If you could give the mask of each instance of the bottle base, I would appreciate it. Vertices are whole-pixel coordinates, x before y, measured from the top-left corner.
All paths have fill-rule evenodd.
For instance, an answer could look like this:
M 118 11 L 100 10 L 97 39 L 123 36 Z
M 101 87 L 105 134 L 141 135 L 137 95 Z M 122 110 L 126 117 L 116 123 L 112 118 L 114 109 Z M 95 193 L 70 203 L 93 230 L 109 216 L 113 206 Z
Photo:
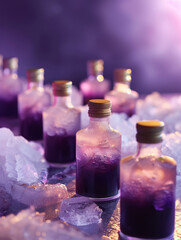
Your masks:
M 68 163 L 51 163 L 47 161 L 47 162 L 50 167 L 59 168 L 65 168 L 76 164 L 76 162 Z
M 120 231 L 119 234 L 119 240 L 174 240 L 174 234 L 171 234 L 170 236 L 163 238 L 140 238 L 128 236 L 123 233 Z
M 82 195 L 77 193 L 77 195 L 89 198 L 89 199 L 94 201 L 95 202 L 101 202 L 108 201 L 116 199 L 120 197 L 120 190 L 119 190 L 117 195 L 112 196 L 103 198 L 94 198 Z

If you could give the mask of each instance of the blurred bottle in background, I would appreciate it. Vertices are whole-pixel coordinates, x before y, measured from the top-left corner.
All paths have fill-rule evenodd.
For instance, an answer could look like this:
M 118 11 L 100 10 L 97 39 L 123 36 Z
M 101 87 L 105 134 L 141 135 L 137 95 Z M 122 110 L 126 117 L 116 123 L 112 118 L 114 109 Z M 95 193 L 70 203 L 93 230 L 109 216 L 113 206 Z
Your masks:
M 1 70 L 0 85 L 0 117 L 16 118 L 18 115 L 18 109 L 17 98 L 19 93 L 22 92 L 25 84 L 22 79 L 19 78 L 17 73 L 18 69 L 18 58 L 13 57 L 15 58 L 4 58 L 3 61 L 3 74 Z M 0 59 L 0 63 L 2 63 L 2 56 Z
M 51 96 L 47 93 L 49 92 L 45 92 L 43 84 L 44 82 L 44 71 L 43 67 L 38 69 L 31 69 L 27 70 L 28 89 L 22 93 L 18 96 L 18 106 L 20 122 L 20 134 L 28 140 L 42 140 L 43 138 L 43 128 L 42 113 L 44 109 L 51 105 Z
M 79 109 L 74 108 L 71 102 L 72 82 L 70 81 L 56 81 L 52 83 L 54 98 L 54 104 L 43 112 L 43 117 L 44 139 L 45 157 L 48 162 L 52 165 L 61 166 L 69 164 L 75 163 L 76 132 L 80 129 L 80 122 L 81 118 Z
M 84 104 L 87 104 L 90 99 L 103 99 L 105 94 L 110 90 L 110 83 L 106 78 L 105 80 L 103 75 L 104 65 L 104 61 L 102 60 L 96 60 L 92 61 L 88 61 L 87 63 L 87 66 L 88 78 L 81 82 L 83 83 L 80 84 L 80 88 L 83 94 L 84 98 Z
M 133 115 L 135 113 L 135 109 L 137 98 L 138 100 L 139 95 L 137 92 L 130 89 L 131 77 L 131 69 L 115 69 L 114 74 L 114 86 L 113 90 L 109 92 L 105 95 L 105 99 L 107 99 L 111 101 L 112 103 L 112 112 L 119 113 L 126 113 L 129 117 Z

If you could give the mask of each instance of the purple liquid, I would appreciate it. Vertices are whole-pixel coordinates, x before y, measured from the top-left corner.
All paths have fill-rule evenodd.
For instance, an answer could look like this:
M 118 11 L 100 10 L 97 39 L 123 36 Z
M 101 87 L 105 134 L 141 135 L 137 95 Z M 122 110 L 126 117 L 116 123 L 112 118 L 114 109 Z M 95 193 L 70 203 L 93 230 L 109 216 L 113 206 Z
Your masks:
M 14 97 L 14 98 L 7 100 L 9 99 L 4 100 L 6 99 L 0 99 L 0 116 L 3 117 L 16 117 L 14 118 L 18 117 L 17 96 Z
M 75 135 L 71 136 L 59 136 L 61 135 L 50 136 L 45 133 L 44 136 L 44 141 L 45 157 L 46 159 L 49 163 L 66 164 L 70 163 L 75 162 L 75 153 L 76 141 L 76 137 Z
M 164 207 L 161 209 L 156 209 L 154 206 L 154 201 L 152 196 L 148 196 L 147 200 L 143 202 L 140 201 L 140 199 L 132 199 L 121 196 L 121 230 L 125 235 L 141 238 L 149 238 L 153 239 L 164 238 L 170 236 L 174 231 L 175 202 L 174 196 L 170 196 L 164 203 Z
M 42 113 L 36 113 L 34 114 L 27 114 L 25 118 L 24 116 L 24 119 L 20 119 L 20 134 L 28 140 L 42 140 L 43 138 Z
M 85 196 L 95 198 L 105 198 L 117 195 L 119 191 L 119 177 L 120 163 L 120 159 L 115 159 L 113 163 L 108 164 L 104 163 L 100 164 L 100 159 L 97 159 L 97 162 L 95 159 L 94 161 L 90 160 L 86 165 L 78 166 L 77 165 L 76 184 L 76 193 Z M 86 162 L 86 160 L 81 159 L 82 162 Z

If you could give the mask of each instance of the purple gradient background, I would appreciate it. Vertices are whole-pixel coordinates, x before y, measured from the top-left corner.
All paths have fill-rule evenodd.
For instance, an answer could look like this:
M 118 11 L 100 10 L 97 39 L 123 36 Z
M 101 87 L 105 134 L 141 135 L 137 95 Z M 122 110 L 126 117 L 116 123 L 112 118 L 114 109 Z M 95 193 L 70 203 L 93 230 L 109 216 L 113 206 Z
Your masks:
M 71 79 L 77 87 L 80 81 L 86 77 L 86 60 L 101 58 L 105 61 L 105 69 L 104 74 L 106 78 L 111 79 L 114 68 L 123 67 L 129 67 L 133 69 L 133 77 L 132 88 L 141 93 L 149 93 L 156 90 L 162 92 L 181 92 L 181 0 L 76 0 L 72 1 L 64 0 L 7 0 L 1 1 L 0 10 L 0 52 L 5 56 L 15 56 L 19 57 L 20 63 L 19 71 L 20 75 L 25 75 L 26 68 L 39 67 L 45 67 L 46 82 L 51 82 L 57 79 Z

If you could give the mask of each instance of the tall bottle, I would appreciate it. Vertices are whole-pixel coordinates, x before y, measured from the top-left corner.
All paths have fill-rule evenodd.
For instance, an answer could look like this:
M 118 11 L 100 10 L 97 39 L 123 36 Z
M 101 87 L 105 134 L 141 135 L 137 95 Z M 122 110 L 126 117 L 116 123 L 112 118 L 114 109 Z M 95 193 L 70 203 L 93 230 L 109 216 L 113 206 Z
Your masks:
M 111 105 L 110 101 L 101 99 L 94 99 L 89 101 L 89 110 L 90 122 L 87 128 L 79 131 L 76 135 L 76 160 L 77 164 L 76 185 L 76 193 L 99 201 L 113 199 L 119 197 L 119 173 L 120 169 L 121 147 L 121 135 L 118 131 L 111 128 L 109 122 L 109 117 L 111 113 Z
M 42 68 L 38 69 L 31 69 L 27 70 L 28 89 L 24 92 L 19 95 L 18 98 L 18 104 L 20 123 L 20 134 L 28 140 L 42 140 L 43 138 L 43 130 L 42 113 L 44 109 L 51 105 L 51 96 L 47 93 L 44 90 L 43 84 L 44 80 L 44 70 L 45 69 Z
M 75 157 L 76 137 L 76 133 L 80 128 L 80 111 L 72 106 L 71 100 L 72 82 L 70 81 L 56 81 L 52 83 L 54 98 L 54 103 L 51 107 L 44 111 L 43 115 L 44 137 L 45 159 L 52 165 L 61 166 L 75 163 L 76 158 Z
M 130 89 L 131 77 L 131 69 L 115 69 L 114 74 L 114 86 L 113 90 L 109 92 L 105 95 L 105 99 L 107 99 L 111 101 L 112 103 L 112 112 L 119 113 L 126 113 L 129 117 L 133 115 L 135 112 L 136 101 L 137 101 L 139 95 L 138 94 L 138 93 Z
M 17 98 L 18 94 L 22 91 L 23 87 L 23 83 L 22 82 L 19 78 L 17 73 L 18 67 L 18 58 L 4 58 L 3 61 L 3 74 L 1 74 L 0 91 L 0 116 L 2 117 L 15 118 L 18 116 L 18 111 Z
M 175 203 L 176 166 L 176 161 L 169 157 L 161 155 L 162 130 L 164 126 L 164 122 L 154 121 L 142 121 L 137 123 L 137 134 L 136 136 L 138 144 L 138 151 L 136 155 L 127 157 L 121 160 L 121 230 L 123 237 L 129 240 L 136 239 L 168 239 L 167 237 L 172 236 L 174 229 Z
M 103 99 L 105 94 L 110 90 L 110 83 L 106 78 L 105 80 L 103 75 L 104 65 L 104 61 L 102 60 L 96 60 L 92 61 L 88 61 L 87 63 L 87 66 L 88 78 L 81 82 L 83 83 L 80 84 L 80 88 L 83 94 L 84 98 L 84 104 L 87 104 L 90 99 Z

